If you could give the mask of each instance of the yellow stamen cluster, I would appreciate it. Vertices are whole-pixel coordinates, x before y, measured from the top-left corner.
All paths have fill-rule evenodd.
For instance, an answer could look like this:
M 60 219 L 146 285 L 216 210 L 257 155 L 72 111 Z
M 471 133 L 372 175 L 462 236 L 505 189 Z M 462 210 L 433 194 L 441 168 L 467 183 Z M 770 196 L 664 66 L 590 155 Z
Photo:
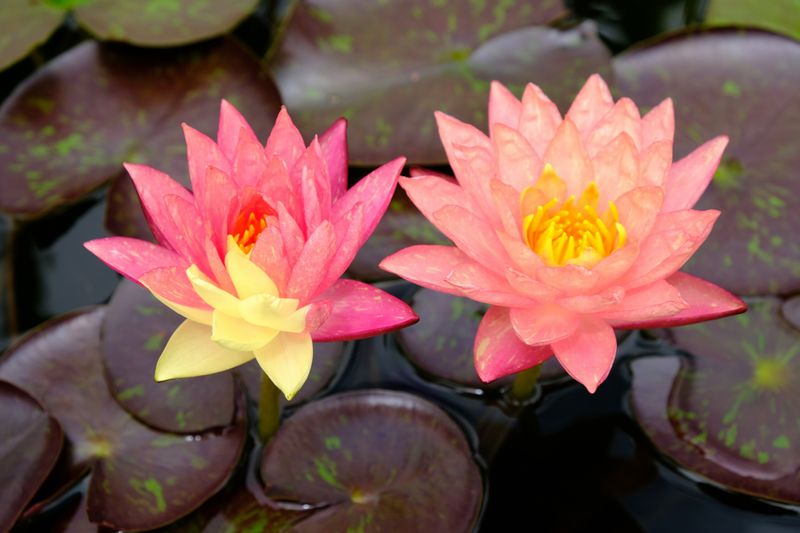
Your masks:
M 555 197 L 543 204 L 538 205 L 533 212 L 527 214 L 523 213 L 523 237 L 527 245 L 551 266 L 563 266 L 567 264 L 592 265 L 625 245 L 628 233 L 620 222 L 616 206 L 611 200 L 607 210 L 602 216 L 596 211 L 600 194 L 595 183 L 591 181 L 577 201 L 574 195 L 570 197 L 559 206 L 560 199 Z M 524 189 L 520 200 L 523 206 L 527 204 L 526 197 L 536 186 Z M 550 179 L 554 174 L 549 164 L 543 173 L 547 173 Z
M 254 212 L 250 212 L 246 219 L 240 217 L 241 223 L 237 220 L 237 224 L 234 226 L 238 231 L 232 235 L 236 243 L 244 253 L 249 253 L 252 249 L 262 231 L 266 228 L 267 222 L 266 216 L 259 219 Z

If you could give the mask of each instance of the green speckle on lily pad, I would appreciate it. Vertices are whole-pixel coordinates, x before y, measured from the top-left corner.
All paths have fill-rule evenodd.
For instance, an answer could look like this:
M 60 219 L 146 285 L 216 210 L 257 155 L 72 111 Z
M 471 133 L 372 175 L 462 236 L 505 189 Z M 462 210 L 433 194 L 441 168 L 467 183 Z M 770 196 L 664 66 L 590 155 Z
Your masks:
M 49 2 L 41 0 L 3 0 L 0 9 L 0 70 L 4 69 L 26 55 L 35 47 L 45 41 L 61 23 L 65 15 L 65 11 Z
M 633 401 L 636 416 L 648 435 L 663 452 L 685 467 L 729 488 L 757 496 L 796 504 L 800 502 L 800 414 L 800 333 L 780 317 L 781 301 L 774 297 L 749 300 L 748 321 L 733 317 L 702 324 L 671 329 L 667 334 L 675 345 L 693 356 L 689 358 L 667 357 L 634 360 Z
M 730 142 L 710 185 L 697 204 L 697 209 L 718 209 L 722 213 L 709 237 L 687 266 L 688 272 L 713 281 L 740 295 L 794 294 L 800 289 L 800 241 L 795 237 L 800 223 L 800 210 L 794 208 L 800 201 L 800 153 L 797 149 L 800 128 L 800 43 L 777 35 L 754 31 L 713 30 L 699 33 L 683 33 L 619 55 L 614 60 L 615 77 L 620 93 L 631 97 L 641 106 L 652 106 L 668 96 L 673 99 L 676 115 L 675 159 L 686 155 L 701 143 L 723 134 L 729 136 Z
M 378 390 L 366 390 L 335 395 L 304 406 L 285 422 L 264 450 L 260 471 L 266 495 L 275 501 L 323 506 L 295 525 L 296 531 L 392 531 L 471 531 L 476 525 L 483 497 L 481 473 L 473 458 L 473 453 L 460 428 L 439 408 L 425 400 L 407 393 Z M 338 436 L 340 447 L 327 446 L 325 439 L 331 435 Z

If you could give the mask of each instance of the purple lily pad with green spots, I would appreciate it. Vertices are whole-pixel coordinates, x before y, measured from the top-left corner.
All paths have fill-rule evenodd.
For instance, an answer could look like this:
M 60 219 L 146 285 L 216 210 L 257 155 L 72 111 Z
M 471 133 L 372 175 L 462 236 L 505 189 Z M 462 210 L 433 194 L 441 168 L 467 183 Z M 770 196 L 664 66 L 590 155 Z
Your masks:
M 485 125 L 489 84 L 494 79 L 504 82 L 519 95 L 527 82 L 537 83 L 562 106 L 573 98 L 590 73 L 610 71 L 609 54 L 589 25 L 567 30 L 534 26 L 550 23 L 565 13 L 560 1 L 455 2 L 418 0 L 399 2 L 364 2 L 360 0 L 305 0 L 299 2 L 281 40 L 271 54 L 273 71 L 286 103 L 302 131 L 308 134 L 322 130 L 341 115 L 349 119 L 350 162 L 373 166 L 395 157 L 399 150 L 412 163 L 439 163 L 447 161 L 438 139 L 433 113 L 437 109 L 477 125 Z
M 246 437 L 244 409 L 240 408 L 235 424 L 222 430 L 191 436 L 158 432 L 138 422 L 120 407 L 109 392 L 102 367 L 100 334 L 105 308 L 72 313 L 49 322 L 27 335 L 11 349 L 0 366 L 0 378 L 15 384 L 36 398 L 61 424 L 70 444 L 67 460 L 72 466 L 91 465 L 92 471 L 88 492 L 88 512 L 90 520 L 116 529 L 149 529 L 163 526 L 191 512 L 224 486 L 240 457 Z
M 429 402 L 411 394 L 380 390 L 368 390 L 340 394 L 309 404 L 287 419 L 264 450 L 260 471 L 266 494 L 278 502 L 308 504 L 319 509 L 295 526 L 295 531 L 471 531 L 475 526 L 480 512 L 483 496 L 482 477 L 467 440 L 458 425 L 443 411 Z
M 673 98 L 676 114 L 675 158 L 682 157 L 699 144 L 718 135 L 729 135 L 730 142 L 710 186 L 698 203 L 697 209 L 719 209 L 722 213 L 708 239 L 694 256 L 687 269 L 690 273 L 714 281 L 740 295 L 790 294 L 800 290 L 800 242 L 797 238 L 797 229 L 800 225 L 800 211 L 794 208 L 800 200 L 800 153 L 797 149 L 800 128 L 800 43 L 780 36 L 756 31 L 717 30 L 693 34 L 684 34 L 619 55 L 614 61 L 615 77 L 620 93 L 632 97 L 639 105 L 652 106 L 667 97 Z
M 23 83 L 0 107 L 0 165 L 4 170 L 0 192 L 0 210 L 19 217 L 39 216 L 60 205 L 78 200 L 101 185 L 116 177 L 127 180 L 121 165 L 125 161 L 151 164 L 188 184 L 184 144 L 180 123 L 187 122 L 208 134 L 215 133 L 221 98 L 227 98 L 249 116 L 252 124 L 265 134 L 278 111 L 280 100 L 274 84 L 260 71 L 258 61 L 233 41 L 222 40 L 177 50 L 144 50 L 86 42 L 59 56 Z M 129 234 L 140 228 L 143 215 L 131 186 L 124 197 L 112 197 L 109 202 L 108 222 L 117 233 Z
M 123 280 L 117 288 L 107 308 L 102 329 L 103 360 L 111 393 L 128 412 L 145 423 L 159 430 L 186 433 L 195 433 L 212 428 L 227 426 L 232 422 L 235 411 L 235 388 L 231 372 L 159 383 L 155 382 L 153 376 L 156 363 L 172 333 L 184 319 L 156 300 L 148 290 L 128 280 Z
M 800 39 L 800 2 L 796 0 L 771 0 L 767 2 L 755 2 L 751 0 L 708 0 L 704 20 L 705 25 L 716 26 L 734 26 L 757 27 L 776 32 L 785 34 L 796 39 Z
M 276 509 L 260 504 L 252 494 L 245 487 L 241 487 L 226 497 L 219 510 L 202 529 L 203 533 L 228 533 L 237 532 L 278 533 L 288 531 L 293 524 L 308 513 L 304 512 Z M 302 531 L 302 529 L 290 529 L 294 531 Z
M 634 361 L 633 401 L 637 418 L 650 437 L 661 450 L 681 465 L 723 486 L 759 497 L 800 504 L 800 417 L 800 395 L 800 332 L 780 317 L 780 299 L 767 298 L 749 301 L 749 313 L 708 323 L 672 329 L 667 333 L 678 348 L 692 354 L 692 359 L 666 357 Z
M 8 531 L 45 479 L 55 464 L 62 446 L 63 434 L 59 424 L 45 412 L 39 404 L 30 395 L 11 384 L 0 381 L 0 472 L 0 531 Z
M 100 39 L 119 41 L 145 46 L 171 46 L 190 43 L 226 33 L 233 28 L 256 8 L 259 0 L 233 0 L 219 1 L 197 0 L 93 0 L 89 1 L 73 0 L 75 4 L 74 15 L 81 25 Z
M 4 0 L 0 9 L 0 71 L 25 56 L 34 48 L 45 41 L 61 23 L 65 15 L 65 11 L 45 0 Z

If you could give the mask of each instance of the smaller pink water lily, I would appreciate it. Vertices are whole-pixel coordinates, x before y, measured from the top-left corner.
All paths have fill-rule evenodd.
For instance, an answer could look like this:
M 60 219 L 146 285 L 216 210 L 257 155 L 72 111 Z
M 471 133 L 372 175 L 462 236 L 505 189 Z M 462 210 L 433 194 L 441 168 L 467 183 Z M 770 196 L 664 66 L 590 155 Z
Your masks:
M 710 182 L 728 140 L 725 136 L 712 139 L 678 162 L 672 163 L 674 120 L 672 104 L 669 98 L 641 118 L 635 103 L 624 97 L 615 103 L 603 79 L 591 75 L 564 118 L 539 88 L 529 83 L 520 101 L 498 82 L 492 84 L 489 102 L 489 136 L 441 112 L 436 115 L 440 136 L 457 181 L 434 174 L 401 179 L 400 183 L 419 210 L 453 242 L 455 246 L 424 245 L 409 247 L 383 260 L 382 268 L 425 287 L 491 304 L 480 324 L 474 344 L 475 367 L 481 380 L 488 381 L 535 366 L 554 354 L 568 373 L 592 392 L 606 379 L 616 354 L 615 328 L 665 327 L 702 321 L 745 311 L 745 303 L 728 292 L 704 280 L 678 271 L 707 237 L 720 212 L 691 209 Z
M 312 362 L 312 341 L 335 341 L 361 338 L 415 323 L 417 317 L 403 301 L 369 285 L 340 277 L 378 223 L 392 197 L 404 161 L 401 157 L 379 168 L 347 191 L 346 121 L 341 120 L 307 146 L 285 109 L 281 109 L 265 147 L 235 108 L 223 100 L 216 142 L 184 124 L 192 193 L 160 171 L 137 164 L 125 164 L 136 188 L 157 244 L 121 236 L 88 241 L 85 246 L 116 271 L 148 288 L 157 299 L 187 319 L 173 333 L 156 365 L 156 381 L 218 373 L 254 359 L 288 399 L 296 393 L 308 377 Z

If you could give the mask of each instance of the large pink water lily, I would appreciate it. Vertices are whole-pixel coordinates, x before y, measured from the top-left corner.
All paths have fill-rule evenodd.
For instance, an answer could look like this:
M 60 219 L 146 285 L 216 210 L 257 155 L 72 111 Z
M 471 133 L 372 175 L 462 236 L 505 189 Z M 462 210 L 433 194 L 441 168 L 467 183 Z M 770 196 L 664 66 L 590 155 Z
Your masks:
M 405 303 L 367 284 L 340 278 L 385 211 L 405 160 L 400 158 L 382 166 L 347 191 L 346 121 L 340 120 L 307 147 L 285 109 L 281 110 L 265 147 L 236 109 L 223 100 L 216 142 L 184 124 L 192 193 L 165 174 L 147 166 L 126 164 L 158 244 L 118 236 L 86 242 L 86 247 L 115 270 L 149 289 L 157 299 L 186 318 L 169 340 L 155 368 L 156 381 L 221 372 L 255 358 L 272 381 L 291 399 L 306 380 L 312 363 L 312 341 L 346 340 L 372 335 L 413 323 L 418 318 Z
M 613 328 L 662 327 L 685 324 L 742 312 L 746 307 L 740 299 L 706 281 L 678 271 L 707 237 L 720 212 L 691 209 L 711 180 L 728 140 L 725 136 L 712 139 L 683 159 L 672 163 L 674 124 L 672 103 L 668 98 L 642 118 L 635 104 L 627 97 L 614 102 L 605 82 L 596 74 L 589 79 L 564 117 L 536 85 L 527 85 L 521 102 L 499 83 L 492 83 L 489 104 L 489 136 L 443 113 L 436 114 L 440 135 L 457 181 L 433 174 L 401 179 L 400 183 L 414 203 L 456 246 L 421 245 L 407 248 L 385 259 L 380 266 L 422 286 L 491 304 L 480 324 L 474 344 L 475 367 L 482 380 L 489 381 L 537 365 L 554 354 L 568 373 L 592 392 L 608 376 L 617 349 Z

